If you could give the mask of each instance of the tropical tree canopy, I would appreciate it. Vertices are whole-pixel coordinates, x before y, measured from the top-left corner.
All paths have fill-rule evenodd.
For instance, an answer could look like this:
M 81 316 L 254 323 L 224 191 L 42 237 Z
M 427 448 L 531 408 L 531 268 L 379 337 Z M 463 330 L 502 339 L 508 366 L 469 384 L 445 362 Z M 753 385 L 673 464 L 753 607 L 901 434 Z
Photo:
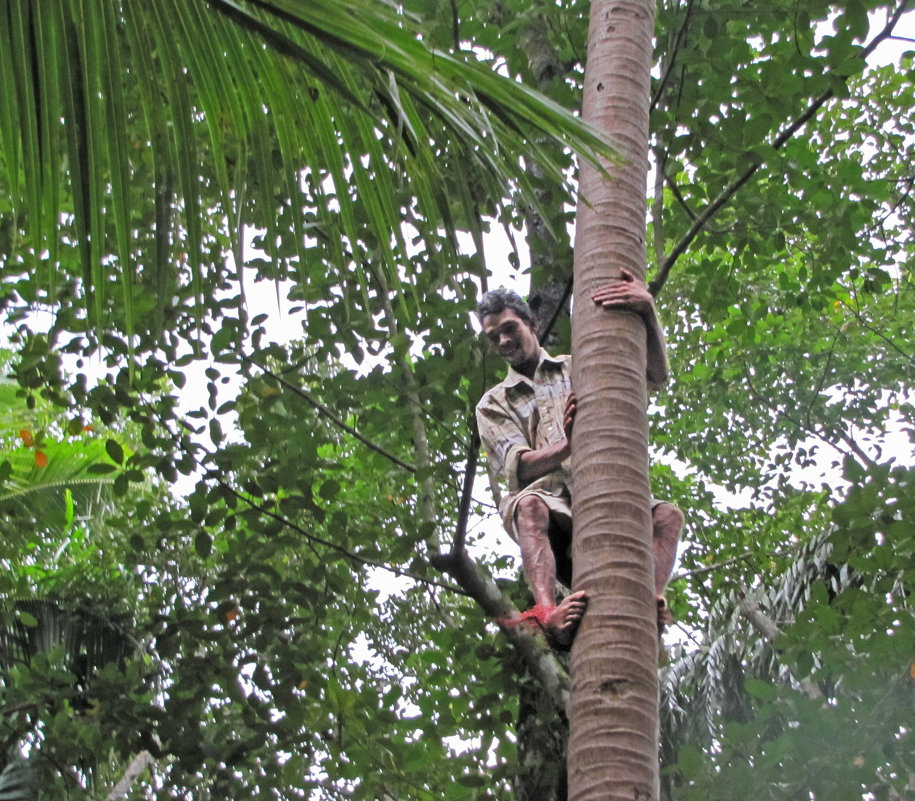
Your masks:
M 599 139 L 560 110 L 579 107 L 587 3 L 572 0 L 210 3 L 4 2 L 0 7 L 0 272 L 8 383 L 3 384 L 0 474 L 0 719 L 3 798 L 106 798 L 139 754 L 155 762 L 131 782 L 128 798 L 504 799 L 549 768 L 516 733 L 519 711 L 558 741 L 566 669 L 531 637 L 490 622 L 524 601 L 514 558 L 481 521 L 495 520 L 469 423 L 477 397 L 502 374 L 468 322 L 479 286 L 495 279 L 482 259 L 483 231 L 503 225 L 517 246 L 504 260 L 520 271 L 522 227 L 530 236 L 533 286 L 569 282 L 573 152 L 599 153 Z M 688 515 L 686 540 L 670 600 L 676 619 L 662 673 L 662 790 L 672 799 L 906 798 L 912 794 L 915 673 L 913 461 L 913 109 L 912 56 L 900 50 L 882 67 L 876 58 L 908 21 L 903 8 L 874 2 L 706 5 L 659 2 L 652 94 L 648 275 L 667 331 L 673 381 L 651 400 L 652 494 L 674 500 Z M 558 319 L 556 352 L 569 348 L 568 322 Z

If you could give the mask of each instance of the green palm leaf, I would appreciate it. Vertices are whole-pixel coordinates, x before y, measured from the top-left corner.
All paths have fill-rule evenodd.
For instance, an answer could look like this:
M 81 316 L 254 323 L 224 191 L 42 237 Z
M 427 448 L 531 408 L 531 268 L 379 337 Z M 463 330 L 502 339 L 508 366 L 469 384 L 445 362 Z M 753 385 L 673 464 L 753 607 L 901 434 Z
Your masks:
M 116 473 L 92 474 L 92 467 L 108 463 L 103 443 L 97 439 L 79 442 L 60 442 L 46 443 L 42 451 L 48 462 L 42 466 L 37 465 L 34 450 L 25 448 L 6 454 L 5 459 L 9 466 L 7 478 L 0 483 L 0 508 L 13 504 L 24 506 L 31 513 L 35 515 L 41 528 L 64 525 L 71 516 L 68 512 L 73 506 L 85 510 L 109 497 Z
M 30 760 L 15 759 L 5 766 L 0 776 L 0 801 L 37 801 L 38 796 L 37 775 L 34 765 Z
M 326 0 L 238 3 L 227 0 L 159 0 L 148 5 L 111 0 L 69 0 L 48 4 L 9 0 L 0 12 L 0 181 L 6 185 L 17 226 L 28 233 L 25 250 L 6 259 L 41 276 L 51 299 L 55 298 L 62 224 L 70 226 L 82 266 L 80 297 L 98 329 L 117 326 L 106 316 L 111 288 L 120 285 L 119 322 L 133 349 L 140 280 L 159 287 L 155 319 L 161 319 L 169 297 L 162 271 L 176 275 L 186 258 L 194 296 L 201 305 L 209 294 L 204 269 L 213 241 L 201 222 L 205 216 L 227 220 L 219 235 L 234 240 L 234 253 L 241 253 L 240 233 L 245 222 L 263 227 L 272 264 L 279 258 L 278 242 L 294 230 L 298 263 L 317 260 L 348 271 L 365 298 L 369 281 L 361 271 L 360 254 L 381 264 L 388 287 L 402 299 L 410 296 L 399 269 L 407 255 L 400 222 L 408 216 L 421 238 L 455 256 L 457 225 L 451 198 L 472 197 L 498 203 L 513 185 L 537 204 L 521 170 L 522 161 L 536 159 L 547 174 L 562 180 L 562 169 L 539 143 L 546 137 L 593 159 L 612 154 L 606 142 L 568 112 L 466 54 L 436 52 L 426 47 L 410 19 L 379 0 Z M 480 222 L 461 211 L 462 222 L 479 242 Z M 145 254 L 138 246 L 145 236 L 155 237 L 155 247 Z
M 56 601 L 44 599 L 25 599 L 12 602 L 15 616 L 5 624 L 0 634 L 0 668 L 8 669 L 15 663 L 29 663 L 36 655 L 58 653 L 64 667 L 78 677 L 80 681 L 87 681 L 95 671 L 110 663 L 120 663 L 137 650 L 136 643 L 113 622 L 80 608 L 71 609 Z
M 73 438 L 61 439 L 43 436 L 39 445 L 30 446 L 23 443 L 20 431 L 30 432 L 46 426 L 43 413 L 28 410 L 17 394 L 18 386 L 8 382 L 0 382 L 0 441 L 6 444 L 0 456 L 0 513 L 7 539 L 16 536 L 23 515 L 33 521 L 38 530 L 58 532 L 73 521 L 75 508 L 83 516 L 110 499 L 112 486 L 120 470 L 110 461 L 103 439 L 87 434 L 80 434 Z

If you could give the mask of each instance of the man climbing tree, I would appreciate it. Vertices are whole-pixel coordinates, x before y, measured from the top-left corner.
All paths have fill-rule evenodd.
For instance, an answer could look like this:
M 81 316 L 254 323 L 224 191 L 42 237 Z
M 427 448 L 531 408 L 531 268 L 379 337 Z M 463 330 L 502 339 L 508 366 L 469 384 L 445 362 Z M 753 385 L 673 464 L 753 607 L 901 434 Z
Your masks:
M 539 345 L 536 318 L 517 294 L 506 290 L 495 290 L 485 294 L 476 310 L 484 333 L 497 353 L 510 364 L 507 377 L 483 396 L 477 408 L 478 428 L 491 468 L 491 473 L 502 485 L 500 510 L 507 533 L 520 545 L 524 572 L 534 596 L 535 606 L 521 617 L 538 622 L 553 647 L 568 648 L 587 604 L 583 590 L 569 594 L 557 605 L 557 581 L 569 588 L 572 584 L 571 541 L 572 537 L 570 443 L 576 412 L 576 398 L 571 387 L 571 356 L 552 357 Z M 653 300 L 646 288 L 626 273 L 593 293 L 592 302 L 603 308 L 636 312 L 644 321 L 647 334 L 646 381 L 653 388 L 662 385 L 667 377 L 666 354 Z M 669 503 L 651 500 L 655 591 L 658 605 L 658 630 L 662 629 L 667 613 L 663 594 L 673 566 L 683 515 Z

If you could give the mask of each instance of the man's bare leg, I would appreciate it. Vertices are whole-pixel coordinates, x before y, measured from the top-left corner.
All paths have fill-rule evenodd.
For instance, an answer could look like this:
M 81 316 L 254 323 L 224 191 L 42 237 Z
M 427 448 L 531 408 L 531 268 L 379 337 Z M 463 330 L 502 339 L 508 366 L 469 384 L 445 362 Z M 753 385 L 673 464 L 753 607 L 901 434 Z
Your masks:
M 534 495 L 526 495 L 519 500 L 515 513 L 515 521 L 525 576 L 531 588 L 537 607 L 553 610 L 542 622 L 546 634 L 551 643 L 561 647 L 569 647 L 586 606 L 586 594 L 582 591 L 569 594 L 557 607 L 555 603 L 556 587 L 556 563 L 548 533 L 550 522 L 549 509 L 541 499 Z
M 658 623 L 659 633 L 672 619 L 666 605 L 664 594 L 675 563 L 680 533 L 684 523 L 684 515 L 678 508 L 666 502 L 656 504 L 652 511 L 654 571 L 655 593 L 658 603 Z

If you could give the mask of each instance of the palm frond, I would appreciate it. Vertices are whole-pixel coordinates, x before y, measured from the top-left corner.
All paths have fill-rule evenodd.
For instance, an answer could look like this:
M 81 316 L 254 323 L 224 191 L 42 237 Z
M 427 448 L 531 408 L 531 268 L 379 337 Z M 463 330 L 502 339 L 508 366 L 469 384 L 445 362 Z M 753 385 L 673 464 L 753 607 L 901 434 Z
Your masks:
M 30 760 L 16 758 L 7 764 L 0 775 L 0 801 L 38 801 L 38 777 L 34 763 Z
M 754 632 L 739 608 L 739 599 L 732 593 L 720 599 L 709 611 L 706 621 L 703 646 L 672 662 L 662 673 L 662 728 L 665 732 L 664 742 L 668 744 L 689 742 L 707 745 L 719 734 L 723 720 L 741 720 L 747 701 L 743 680 L 751 678 L 797 687 L 798 679 L 781 660 L 772 642 Z M 826 581 L 833 592 L 854 582 L 854 577 L 845 569 L 837 574 L 828 561 L 831 550 L 830 533 L 826 532 L 813 537 L 804 544 L 778 584 L 766 589 L 757 600 L 766 613 L 781 627 L 787 627 L 804 607 L 814 582 Z M 675 761 L 674 754 L 665 754 L 665 761 Z
M 6 185 L 17 227 L 28 232 L 25 250 L 6 259 L 39 277 L 52 303 L 60 277 L 61 221 L 71 227 L 82 266 L 79 294 L 99 331 L 111 322 L 104 316 L 113 284 L 120 285 L 119 322 L 131 349 L 138 318 L 139 284 L 153 273 L 160 289 L 166 263 L 175 275 L 186 258 L 197 303 L 204 300 L 204 266 L 212 243 L 202 221 L 207 216 L 231 221 L 219 235 L 236 239 L 245 222 L 265 227 L 268 256 L 278 258 L 277 243 L 293 228 L 299 264 L 314 258 L 345 268 L 339 260 L 362 244 L 382 266 L 390 289 L 403 289 L 399 266 L 407 256 L 400 221 L 408 215 L 421 236 L 456 250 L 451 185 L 463 184 L 462 193 L 496 202 L 514 185 L 536 204 L 520 163 L 536 159 L 545 172 L 563 181 L 562 168 L 539 143 L 546 137 L 593 159 L 613 156 L 607 142 L 573 115 L 468 55 L 429 50 L 409 18 L 378 0 L 314 0 L 308 3 L 214 0 L 160 0 L 149 5 L 112 0 L 68 0 L 47 4 L 10 0 L 0 11 L 0 181 Z M 361 291 L 367 286 L 357 259 L 353 265 Z M 168 292 L 157 298 L 156 317 L 161 317 Z M 171 224 L 171 246 L 165 251 L 168 238 L 159 227 Z M 143 232 L 156 243 L 142 253 Z M 479 220 L 462 221 L 479 235 Z
M 4 509 L 9 521 L 17 519 L 11 512 L 17 509 L 34 522 L 38 531 L 59 531 L 72 522 L 74 513 L 84 517 L 111 499 L 114 481 L 119 472 L 107 458 L 103 442 L 97 439 L 85 439 L 77 441 L 46 442 L 40 452 L 46 461 L 38 463 L 34 449 L 24 447 L 6 454 L 3 460 L 5 479 L 0 481 L 0 509 Z M 100 465 L 113 469 L 110 473 L 98 474 L 91 472 Z
M 108 664 L 121 664 L 138 649 L 135 641 L 116 623 L 79 607 L 71 609 L 54 600 L 42 599 L 23 599 L 13 601 L 6 619 L 0 629 L 0 669 L 7 670 L 16 663 L 28 664 L 39 654 L 58 654 L 62 661 L 62 666 L 73 674 L 81 684 L 87 682 L 95 672 Z
M 38 530 L 59 530 L 72 521 L 74 512 L 84 517 L 112 496 L 113 483 L 122 470 L 112 462 L 107 453 L 104 440 L 81 430 L 79 424 L 75 436 L 59 438 L 45 432 L 52 427 L 49 413 L 28 408 L 20 396 L 20 387 L 13 382 L 0 379 L 0 442 L 5 446 L 0 455 L 0 514 L 6 539 L 14 535 L 6 524 L 16 525 L 20 512 L 35 522 Z M 23 441 L 27 439 L 36 438 L 33 445 Z

